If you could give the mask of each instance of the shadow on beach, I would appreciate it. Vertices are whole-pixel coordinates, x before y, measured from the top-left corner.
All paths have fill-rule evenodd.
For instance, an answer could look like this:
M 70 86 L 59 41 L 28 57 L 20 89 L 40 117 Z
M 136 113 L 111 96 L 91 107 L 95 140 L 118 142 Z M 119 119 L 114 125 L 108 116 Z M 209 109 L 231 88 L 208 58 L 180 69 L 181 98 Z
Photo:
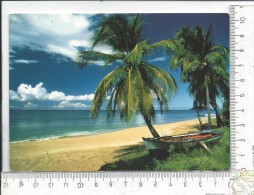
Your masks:
M 114 157 L 117 159 L 121 158 L 120 159 L 112 163 L 108 163 L 102 166 L 101 165 L 100 171 L 119 170 L 153 170 L 154 168 L 154 160 L 155 158 L 160 159 L 165 159 L 169 156 L 168 155 L 164 155 L 158 156 L 156 157 L 148 152 L 146 148 L 143 144 L 136 144 L 138 145 L 133 145 L 128 147 L 124 147 L 120 149 L 115 151 L 118 154 Z M 124 158 L 128 158 L 128 161 L 124 160 Z

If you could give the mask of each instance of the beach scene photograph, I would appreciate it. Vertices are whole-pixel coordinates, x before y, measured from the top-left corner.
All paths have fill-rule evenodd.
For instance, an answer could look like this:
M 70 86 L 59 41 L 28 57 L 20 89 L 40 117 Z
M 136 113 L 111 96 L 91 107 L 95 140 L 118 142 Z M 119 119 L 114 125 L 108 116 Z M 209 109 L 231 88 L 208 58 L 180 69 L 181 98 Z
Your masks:
M 224 13 L 204 14 L 137 13 L 83 14 L 9 14 L 9 99 L 10 163 L 11 171 L 180 171 L 213 171 L 230 170 L 229 85 L 229 15 Z

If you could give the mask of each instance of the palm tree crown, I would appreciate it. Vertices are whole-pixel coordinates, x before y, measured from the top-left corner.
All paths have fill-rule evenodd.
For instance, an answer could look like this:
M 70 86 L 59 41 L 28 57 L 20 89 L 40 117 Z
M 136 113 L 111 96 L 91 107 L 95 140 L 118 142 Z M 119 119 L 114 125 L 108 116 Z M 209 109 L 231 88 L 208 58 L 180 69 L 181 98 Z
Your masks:
M 121 118 L 129 121 L 133 119 L 134 115 L 138 112 L 142 114 L 146 123 L 154 137 L 159 137 L 159 135 L 153 127 L 151 121 L 155 114 L 153 99 L 157 99 L 159 103 L 161 111 L 168 108 L 168 101 L 170 97 L 176 90 L 176 84 L 174 78 L 166 71 L 143 61 L 143 56 L 152 51 L 153 47 L 148 44 L 148 40 L 141 40 L 142 22 L 139 16 L 128 17 L 125 15 L 108 15 L 99 23 L 99 27 L 94 32 L 92 48 L 93 48 L 99 45 L 108 47 L 114 52 L 111 54 L 107 54 L 91 50 L 92 51 L 83 51 L 78 53 L 77 61 L 82 68 L 91 62 L 95 62 L 99 60 L 104 60 L 104 67 L 116 61 L 121 61 L 122 65 L 117 67 L 102 79 L 97 87 L 91 108 L 91 118 L 97 118 L 101 108 L 108 95 L 110 95 L 106 108 L 108 118 L 113 117 L 115 114 L 116 109 L 119 109 Z
M 181 68 L 181 78 L 183 82 L 189 82 L 189 90 L 190 94 L 194 96 L 194 108 L 199 110 L 206 106 L 208 113 L 208 129 L 211 125 L 210 103 L 215 110 L 217 119 L 217 123 L 221 121 L 219 117 L 218 111 L 218 107 L 216 101 L 216 97 L 226 89 L 228 89 L 228 83 L 229 77 L 226 68 L 226 62 L 228 54 L 228 50 L 224 47 L 220 45 L 215 45 L 212 40 L 211 35 L 212 31 L 212 27 L 211 25 L 205 33 L 199 26 L 192 29 L 190 28 L 184 28 L 179 31 L 176 36 L 176 40 L 166 40 L 158 42 L 155 46 L 160 46 L 165 47 L 168 52 L 174 52 L 170 62 L 171 69 L 176 69 L 179 65 Z

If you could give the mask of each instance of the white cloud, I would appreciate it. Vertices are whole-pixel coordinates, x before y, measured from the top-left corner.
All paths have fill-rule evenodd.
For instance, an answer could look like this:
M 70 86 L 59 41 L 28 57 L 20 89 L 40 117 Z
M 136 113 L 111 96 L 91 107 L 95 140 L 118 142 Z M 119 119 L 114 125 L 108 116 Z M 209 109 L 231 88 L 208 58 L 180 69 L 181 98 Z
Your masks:
M 89 47 L 89 43 L 87 41 L 75 40 L 70 40 L 69 43 L 70 46 L 73 47 Z
M 65 14 L 20 14 L 18 15 L 11 15 L 10 19 L 12 23 L 14 21 L 19 24 L 22 23 L 28 24 L 27 25 L 27 26 L 34 29 L 36 31 L 30 32 L 26 32 L 32 35 L 38 35 L 38 31 L 41 34 L 50 34 L 56 36 L 56 35 L 61 36 L 66 36 L 81 32 L 83 30 L 89 28 L 90 24 L 88 20 L 88 18 L 83 15 Z
M 88 30 L 91 25 L 88 18 L 92 15 L 68 14 L 10 14 L 10 51 L 12 51 L 14 47 L 21 47 L 27 46 L 35 50 L 40 50 L 48 52 L 52 52 L 60 54 L 69 57 L 73 59 L 75 54 L 77 51 L 76 47 L 78 46 L 89 47 L 89 43 L 83 40 L 90 40 L 91 32 Z
M 54 105 L 53 108 L 62 109 L 73 109 L 71 108 L 76 109 L 83 109 L 88 107 L 87 105 L 80 103 L 74 103 L 67 101 L 62 101 L 58 104 L 60 105 Z
M 89 22 L 87 18 L 81 15 L 68 14 L 61 14 L 57 15 L 47 15 L 42 17 L 41 15 L 33 15 L 35 16 L 29 20 L 33 22 L 31 23 L 36 26 L 38 28 L 47 32 L 50 32 L 57 35 L 70 35 L 74 33 L 78 33 L 85 29 L 86 29 L 90 26 Z M 40 21 L 40 23 L 37 22 Z
M 20 84 L 20 85 L 17 90 L 17 93 L 20 97 L 21 101 L 27 101 L 42 100 L 46 100 L 48 95 L 47 90 L 43 87 L 43 83 L 41 82 L 34 87 L 33 87 L 30 85 L 24 84 Z
M 148 60 L 148 62 L 157 62 L 166 61 L 166 57 L 162 56 L 164 57 L 158 57 Z
M 84 101 L 92 101 L 94 98 L 94 94 L 90 94 L 86 95 L 88 94 L 84 95 L 74 96 L 70 95 L 66 96 L 66 100 L 71 101 L 83 100 Z
M 38 63 L 38 60 L 31 60 L 21 59 L 17 59 L 19 60 L 14 60 L 15 63 L 20 63 L 29 64 L 34 63 Z
M 114 52 L 111 48 L 106 46 L 102 46 L 98 45 L 99 46 L 96 46 L 92 49 L 95 51 L 107 54 L 114 54 Z
M 43 87 L 43 83 L 41 82 L 40 82 L 34 87 L 30 85 L 21 83 L 16 92 L 12 90 L 9 91 L 10 95 L 10 100 L 19 101 L 66 101 L 92 101 L 94 97 L 94 94 L 88 94 L 75 96 L 73 95 L 66 95 L 65 93 L 57 91 L 53 91 L 49 93 L 45 87 Z
M 64 47 L 51 44 L 47 45 L 48 52 L 49 51 L 55 53 L 64 55 L 65 56 L 69 57 L 73 59 L 76 56 L 74 55 L 78 52 L 73 48 L 68 48 Z
M 15 58 L 15 52 L 12 47 L 17 47 L 21 48 L 27 46 L 34 50 L 47 51 L 45 52 L 60 54 L 70 58 L 74 61 L 75 56 L 78 51 L 77 47 L 91 48 L 90 42 L 92 33 L 89 29 L 91 25 L 89 18 L 93 15 L 63 14 L 54 14 L 56 15 L 48 14 L 10 14 L 10 51 Z M 114 53 L 111 48 L 104 46 L 97 45 L 93 50 L 96 51 L 108 54 L 112 54 Z M 93 64 L 101 66 L 105 63 L 101 61 L 97 62 Z M 26 63 L 25 61 L 21 63 Z M 24 32 L 24 28 L 26 29 Z
M 13 90 L 9 90 L 9 96 L 10 100 L 21 101 L 21 99 L 19 95 L 14 91 Z
M 49 93 L 47 97 L 48 97 L 48 100 L 57 101 L 61 101 L 65 100 L 70 101 L 79 101 L 77 100 L 86 101 L 92 101 L 94 97 L 94 94 L 88 94 L 75 96 L 71 95 L 66 95 L 62 92 L 54 91 L 50 93 Z
M 65 99 L 66 97 L 66 95 L 62 92 L 54 91 L 48 94 L 48 100 L 57 101 L 61 101 Z
M 23 108 L 35 108 L 39 105 L 29 102 L 23 106 L 25 107 Z

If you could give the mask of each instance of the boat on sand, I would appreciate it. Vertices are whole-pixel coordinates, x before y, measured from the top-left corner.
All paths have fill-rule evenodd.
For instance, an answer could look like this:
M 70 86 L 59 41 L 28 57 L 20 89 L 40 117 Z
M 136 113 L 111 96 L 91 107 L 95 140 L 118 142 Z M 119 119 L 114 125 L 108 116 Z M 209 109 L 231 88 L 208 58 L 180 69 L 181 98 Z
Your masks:
M 222 137 L 223 133 L 222 131 L 205 130 L 205 131 L 182 134 L 171 136 L 164 136 L 156 138 L 146 138 L 142 137 L 143 141 L 149 152 L 155 152 L 159 150 L 170 150 L 172 147 L 177 150 L 181 150 L 183 149 L 187 150 L 194 147 L 201 146 L 207 150 L 209 151 L 209 150 L 206 145 L 217 143 Z

